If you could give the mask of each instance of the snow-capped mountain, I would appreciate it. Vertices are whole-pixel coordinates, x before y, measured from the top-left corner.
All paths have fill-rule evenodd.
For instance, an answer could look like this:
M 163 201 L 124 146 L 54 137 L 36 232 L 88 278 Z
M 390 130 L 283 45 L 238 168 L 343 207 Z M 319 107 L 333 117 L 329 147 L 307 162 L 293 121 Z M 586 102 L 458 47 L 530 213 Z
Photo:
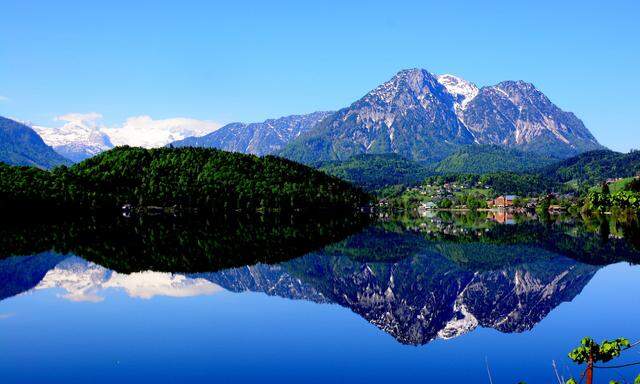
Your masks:
M 442 85 L 434 75 L 424 70 L 405 70 L 400 72 L 390 80 L 377 87 L 352 105 L 337 112 L 317 125 L 312 131 L 291 142 L 281 154 L 292 159 L 308 163 L 323 160 L 342 160 L 358 154 L 367 153 L 397 153 L 414 160 L 437 159 L 442 158 L 461 146 L 473 144 L 474 140 L 473 136 L 459 120 L 455 111 L 456 98 Z
M 63 126 L 54 128 L 33 125 L 32 127 L 42 138 L 47 144 L 55 149 L 61 155 L 75 162 L 81 161 L 114 147 L 109 138 L 96 124 L 84 124 L 81 122 L 67 122 Z
M 128 145 L 148 148 L 161 147 L 176 140 L 192 136 L 198 136 L 208 134 L 219 127 L 218 123 L 188 118 L 174 118 L 154 120 L 149 116 L 138 116 L 129 118 L 120 126 L 107 126 L 102 123 L 102 115 L 95 113 L 73 113 L 57 117 L 56 121 L 64 122 L 63 126 L 53 127 L 48 127 L 32 125 L 33 129 L 40 135 L 45 142 L 63 156 L 75 162 L 81 161 L 116 146 Z
M 211 147 L 230 151 L 260 155 L 273 153 L 283 148 L 285 144 L 314 127 L 317 123 L 332 113 L 320 111 L 304 115 L 295 115 L 283 117 L 276 119 L 271 119 L 258 123 L 231 123 L 210 134 L 200 137 L 191 137 L 171 143 L 175 147 L 193 146 L 198 147 Z
M 302 135 L 287 145 L 281 154 L 292 159 L 309 163 L 321 160 L 343 160 L 357 154 L 393 152 L 414 160 L 425 161 L 438 161 L 462 146 L 476 144 L 491 144 L 508 146 L 556 157 L 569 157 L 581 152 L 603 148 L 575 115 L 561 110 L 531 84 L 521 81 L 509 81 L 478 89 L 473 83 L 452 75 L 435 76 L 422 68 L 402 71 L 348 107 L 341 110 L 321 122 L 308 133 Z

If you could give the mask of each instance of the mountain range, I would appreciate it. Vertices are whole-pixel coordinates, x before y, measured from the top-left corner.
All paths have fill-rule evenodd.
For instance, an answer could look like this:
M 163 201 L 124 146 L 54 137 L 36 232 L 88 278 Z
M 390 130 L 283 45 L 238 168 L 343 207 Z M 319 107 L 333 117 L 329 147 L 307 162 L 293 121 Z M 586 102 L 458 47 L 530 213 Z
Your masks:
M 479 146 L 486 148 L 506 147 L 511 153 L 525 152 L 529 155 L 514 155 L 538 166 L 548 165 L 544 158 L 565 159 L 587 151 L 604 149 L 574 113 L 563 111 L 532 84 L 522 81 L 507 81 L 479 88 L 475 84 L 453 75 L 435 75 L 424 69 L 408 69 L 400 72 L 350 105 L 335 112 L 317 112 L 271 119 L 258 123 L 231 123 L 211 132 L 211 128 L 187 119 L 127 122 L 120 131 L 100 126 L 93 119 L 68 119 L 66 124 L 60 128 L 32 127 L 42 138 L 60 154 L 76 162 L 123 143 L 122 135 L 125 131 L 134 136 L 146 147 L 168 145 L 176 147 L 192 146 L 217 148 L 229 151 L 260 155 L 273 154 L 308 164 L 330 161 L 345 161 L 355 155 L 394 153 L 406 159 L 434 166 L 458 151 Z M 158 128 L 163 140 L 146 141 L 139 138 L 146 130 L 137 129 L 141 125 L 146 127 L 159 122 L 170 127 Z M 454 168 L 459 168 L 461 159 L 469 158 L 467 153 L 453 159 Z M 492 158 L 501 157 L 503 153 L 488 154 Z M 203 136 L 186 136 L 199 133 L 208 133 Z
M 308 132 L 320 121 L 332 114 L 332 112 L 315 112 L 304 115 L 293 115 L 274 119 L 270 119 L 263 122 L 246 124 L 237 122 L 228 124 L 216 131 L 201 137 L 191 137 L 171 143 L 175 147 L 193 146 L 198 147 L 211 147 L 224 150 L 259 155 L 263 155 L 275 153 L 282 149 L 287 143 L 303 134 Z
M 42 138 L 45 142 L 61 155 L 74 162 L 79 162 L 114 147 L 110 139 L 105 133 L 100 131 L 97 127 L 73 122 L 70 122 L 58 128 L 51 128 L 34 125 L 32 127 Z

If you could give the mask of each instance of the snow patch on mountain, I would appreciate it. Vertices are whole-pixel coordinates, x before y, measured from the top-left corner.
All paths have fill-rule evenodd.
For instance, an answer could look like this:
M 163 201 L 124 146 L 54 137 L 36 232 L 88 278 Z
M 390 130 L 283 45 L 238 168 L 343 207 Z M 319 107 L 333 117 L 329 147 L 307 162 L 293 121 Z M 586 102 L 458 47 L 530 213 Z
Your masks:
M 437 75 L 438 82 L 443 85 L 456 101 L 456 105 L 460 110 L 464 109 L 469 102 L 478 95 L 479 89 L 476 85 L 459 77 L 449 74 Z

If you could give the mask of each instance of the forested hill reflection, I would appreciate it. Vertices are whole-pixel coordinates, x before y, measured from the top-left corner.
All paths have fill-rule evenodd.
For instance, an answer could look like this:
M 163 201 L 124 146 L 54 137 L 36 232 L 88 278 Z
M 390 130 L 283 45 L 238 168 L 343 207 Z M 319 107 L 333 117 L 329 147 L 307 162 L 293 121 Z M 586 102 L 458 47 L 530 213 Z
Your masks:
M 0 260 L 11 256 L 30 255 L 51 251 L 60 254 L 73 254 L 112 270 L 123 273 L 142 271 L 193 272 L 210 271 L 259 263 L 274 263 L 298 257 L 344 238 L 361 230 L 370 220 L 365 216 L 344 217 L 318 216 L 297 216 L 255 215 L 248 217 L 196 217 L 178 218 L 156 217 L 130 218 L 107 216 L 74 217 L 67 219 L 48 217 L 36 220 L 4 221 L 0 225 Z
M 124 288 L 133 298 L 159 294 L 176 297 L 214 293 L 220 287 L 233 292 L 253 291 L 286 298 L 337 304 L 351 310 L 403 343 L 421 345 L 437 338 L 453 338 L 481 326 L 505 332 L 520 332 L 531 329 L 561 303 L 574 300 L 602 265 L 620 261 L 639 262 L 639 251 L 620 235 L 622 230 L 609 222 L 605 224 L 559 221 L 550 223 L 528 220 L 509 226 L 473 219 L 454 220 L 444 217 L 412 222 L 382 222 L 352 233 L 361 223 L 334 221 L 297 223 L 275 230 L 269 221 L 225 230 L 223 225 L 212 223 L 202 228 L 177 222 L 124 222 L 112 227 L 97 220 L 63 226 L 59 224 L 48 238 L 43 227 L 35 226 L 33 231 L 3 229 L 3 257 L 0 261 L 0 277 L 5 284 L 0 291 L 0 300 L 31 289 L 55 287 L 66 289 L 65 299 L 100 300 L 100 289 Z M 230 244 L 242 240 L 238 233 L 249 234 L 244 243 Z M 129 273 L 142 270 L 167 271 L 161 275 L 155 272 Z M 315 247 L 321 242 L 337 241 L 320 248 Z M 5 241 L 9 235 L 16 243 Z M 70 252 L 85 258 L 71 257 Z M 280 234 L 280 239 L 268 238 Z

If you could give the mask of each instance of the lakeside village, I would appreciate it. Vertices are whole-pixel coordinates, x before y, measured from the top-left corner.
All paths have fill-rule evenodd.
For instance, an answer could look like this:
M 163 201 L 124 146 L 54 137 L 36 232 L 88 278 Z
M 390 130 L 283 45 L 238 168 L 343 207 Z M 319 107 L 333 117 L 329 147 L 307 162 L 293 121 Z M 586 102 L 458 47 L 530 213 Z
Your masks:
M 503 224 L 513 224 L 515 215 L 528 216 L 532 217 L 546 215 L 578 214 L 584 211 L 587 197 L 576 192 L 550 193 L 539 196 L 519 196 L 515 194 L 503 194 L 497 195 L 491 187 L 480 182 L 474 184 L 459 182 L 427 183 L 419 186 L 407 188 L 400 196 L 379 199 L 378 206 L 381 212 L 402 211 L 427 218 L 435 217 L 438 212 L 464 213 L 472 211 L 481 213 L 486 211 L 487 219 Z M 591 188 L 590 191 L 602 192 L 602 188 L 614 190 L 621 189 L 632 181 L 640 181 L 640 175 L 630 178 L 607 179 L 603 186 Z M 389 213 L 382 213 L 383 217 Z

